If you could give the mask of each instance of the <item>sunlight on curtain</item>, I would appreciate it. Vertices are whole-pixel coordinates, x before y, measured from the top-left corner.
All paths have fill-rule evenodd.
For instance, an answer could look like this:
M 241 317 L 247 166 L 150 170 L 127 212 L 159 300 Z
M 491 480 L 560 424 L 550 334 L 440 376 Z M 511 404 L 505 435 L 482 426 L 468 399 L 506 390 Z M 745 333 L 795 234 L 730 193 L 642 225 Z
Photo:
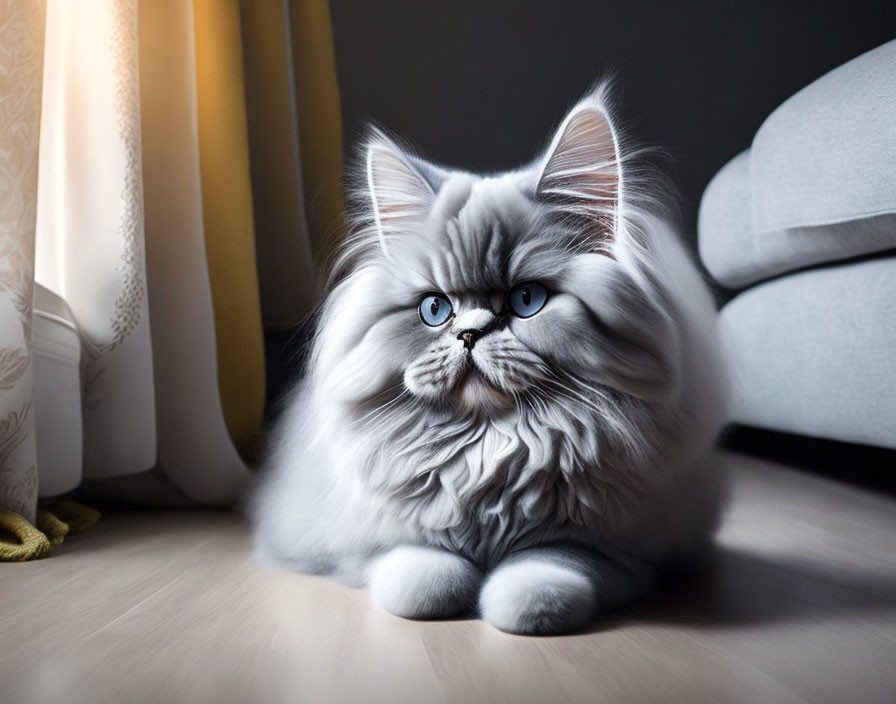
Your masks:
M 35 437 L 33 431 L 33 369 L 31 355 L 33 256 L 38 169 L 38 155 L 45 5 L 41 2 L 22 3 L 18 0 L 0 0 L 0 509 L 10 510 L 34 523 L 38 490 Z
M 265 370 L 250 177 L 239 6 L 238 0 L 194 0 L 196 71 L 200 167 L 205 244 L 214 310 L 218 363 L 218 387 L 227 428 L 242 457 L 248 461 L 257 453 L 265 400 Z
M 232 504 L 245 488 L 250 476 L 228 433 L 218 390 L 216 329 L 205 244 L 199 146 L 194 18 L 192 4 L 186 0 L 139 0 L 140 83 L 147 266 L 156 392 L 159 468 L 186 496 L 201 502 L 223 505 Z
M 136 0 L 48 0 L 42 112 L 35 273 L 35 280 L 66 301 L 81 334 L 84 356 L 83 420 L 84 476 L 95 478 L 146 471 L 156 463 L 155 415 L 152 362 L 146 284 L 141 163 Z

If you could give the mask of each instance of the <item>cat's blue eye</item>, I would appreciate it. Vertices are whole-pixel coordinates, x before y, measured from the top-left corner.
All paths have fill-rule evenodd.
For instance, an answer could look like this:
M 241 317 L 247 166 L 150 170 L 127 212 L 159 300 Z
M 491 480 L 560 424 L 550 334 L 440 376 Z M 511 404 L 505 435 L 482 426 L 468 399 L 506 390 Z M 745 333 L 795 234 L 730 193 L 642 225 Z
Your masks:
M 426 325 L 434 327 L 444 324 L 449 318 L 452 312 L 452 306 L 449 300 L 444 296 L 440 294 L 430 294 L 423 298 L 419 306 L 419 314 L 421 319 Z
M 547 299 L 547 291 L 544 286 L 536 282 L 526 282 L 513 287 L 508 294 L 508 305 L 511 311 L 517 316 L 521 318 L 528 318 L 539 312 L 543 307 Z

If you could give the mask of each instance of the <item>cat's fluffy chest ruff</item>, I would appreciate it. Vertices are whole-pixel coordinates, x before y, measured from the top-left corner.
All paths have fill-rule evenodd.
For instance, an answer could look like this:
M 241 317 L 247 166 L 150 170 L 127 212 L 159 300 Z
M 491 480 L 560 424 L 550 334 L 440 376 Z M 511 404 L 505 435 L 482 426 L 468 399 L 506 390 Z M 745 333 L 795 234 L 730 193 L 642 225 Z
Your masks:
M 637 482 L 627 485 L 600 468 L 600 448 L 608 444 L 611 436 L 596 418 L 544 417 L 531 408 L 496 419 L 458 418 L 433 422 L 431 417 L 398 429 L 366 457 L 358 457 L 359 480 L 386 505 L 385 510 L 413 524 L 427 543 L 462 553 L 485 567 L 512 551 L 550 537 L 561 538 L 583 535 L 596 542 L 606 524 L 619 528 L 620 518 L 637 499 Z

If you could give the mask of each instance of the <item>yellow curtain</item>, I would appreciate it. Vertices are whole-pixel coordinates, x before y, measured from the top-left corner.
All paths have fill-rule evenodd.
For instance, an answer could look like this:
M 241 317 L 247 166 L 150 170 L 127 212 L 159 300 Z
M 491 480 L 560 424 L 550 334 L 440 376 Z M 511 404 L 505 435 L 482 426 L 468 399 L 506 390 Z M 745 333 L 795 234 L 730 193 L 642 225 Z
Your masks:
M 249 135 L 259 281 L 264 327 L 269 330 L 288 330 L 301 321 L 318 301 L 318 274 L 314 263 L 306 215 L 295 86 L 293 80 L 292 53 L 289 35 L 289 14 L 286 1 L 270 2 L 254 2 L 247 0 L 241 4 L 246 87 L 246 101 Z
M 273 0 L 266 2 L 243 0 L 241 6 L 246 79 L 246 92 L 256 229 L 256 244 L 264 325 L 267 330 L 287 330 L 302 320 L 318 300 L 321 269 L 344 233 L 342 177 L 342 140 L 339 96 L 329 10 L 327 0 Z
M 320 264 L 344 235 L 344 201 L 342 187 L 342 142 L 339 95 L 329 6 L 327 0 L 291 0 L 289 4 L 293 63 L 298 109 L 298 119 L 305 201 L 308 205 L 312 247 Z
M 214 309 L 218 359 L 218 384 L 227 428 L 242 457 L 249 461 L 254 455 L 259 437 L 264 410 L 265 388 L 264 354 L 255 252 L 255 243 L 247 134 L 241 29 L 238 0 L 194 0 L 196 69 L 200 166 L 205 244 Z
M 198 128 L 198 99 L 194 13 L 190 0 L 139 0 L 139 40 L 140 89 L 147 268 L 156 398 L 158 442 L 158 473 L 193 500 L 220 505 L 231 505 L 247 486 L 251 474 L 237 452 L 227 428 L 219 386 L 217 354 L 223 343 L 236 346 L 253 343 L 237 339 L 221 340 L 211 288 L 212 270 L 208 263 L 206 243 L 217 232 L 205 229 L 203 187 Z M 144 475 L 134 475 L 137 496 L 150 500 L 167 501 L 164 482 L 157 483 L 156 496 L 149 496 L 152 484 Z M 123 481 L 115 485 L 108 484 L 113 495 L 123 495 L 129 490 Z

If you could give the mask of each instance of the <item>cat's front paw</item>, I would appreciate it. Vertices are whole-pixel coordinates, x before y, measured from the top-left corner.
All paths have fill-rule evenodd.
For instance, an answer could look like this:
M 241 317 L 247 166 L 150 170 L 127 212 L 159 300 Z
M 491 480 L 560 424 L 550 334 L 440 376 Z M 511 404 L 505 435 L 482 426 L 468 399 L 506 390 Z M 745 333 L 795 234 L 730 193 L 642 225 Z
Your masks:
M 480 615 L 484 620 L 502 631 L 525 635 L 547 635 L 567 633 L 581 628 L 591 620 L 595 612 L 597 596 L 594 584 L 587 576 L 573 567 L 533 559 L 529 559 L 498 567 L 485 582 L 479 598 Z
M 441 549 L 416 546 L 401 546 L 380 557 L 373 565 L 369 577 L 368 586 L 372 599 L 383 608 L 397 616 L 416 619 L 446 618 L 469 612 L 474 608 L 477 593 L 482 580 L 482 573 L 472 562 L 458 555 Z

